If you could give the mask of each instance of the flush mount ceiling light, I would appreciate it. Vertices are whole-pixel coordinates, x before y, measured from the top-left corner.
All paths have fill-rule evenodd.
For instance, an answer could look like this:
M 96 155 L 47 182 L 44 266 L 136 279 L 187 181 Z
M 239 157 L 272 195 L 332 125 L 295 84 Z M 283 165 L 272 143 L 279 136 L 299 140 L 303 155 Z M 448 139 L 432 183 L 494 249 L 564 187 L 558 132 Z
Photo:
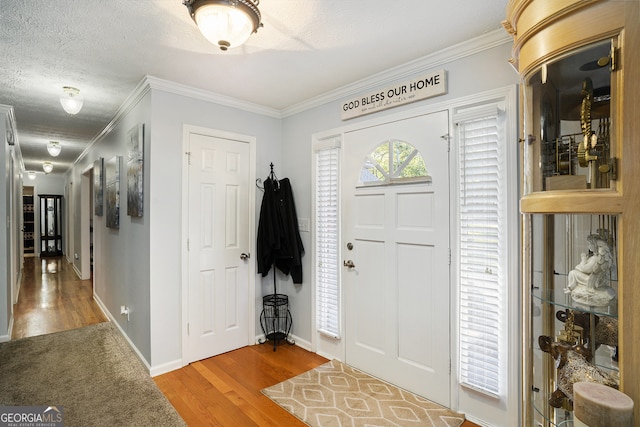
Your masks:
M 229 48 L 240 46 L 254 33 L 262 26 L 260 12 L 258 8 L 259 0 L 184 0 L 183 4 L 188 8 L 190 15 L 197 25 L 203 35 L 212 43 L 218 46 L 221 50 L 225 51 Z
M 80 91 L 76 87 L 64 86 L 63 89 L 64 94 L 60 98 L 60 102 L 64 110 L 69 114 L 74 115 L 78 113 L 81 109 L 83 105 L 83 99 L 79 96 Z
M 47 161 L 45 161 L 42 166 L 45 173 L 51 173 L 53 169 L 53 165 L 51 162 Z
M 36 172 L 34 171 L 29 171 L 28 170 L 27 175 L 30 180 L 35 180 L 36 176 Z
M 60 154 L 61 150 L 61 146 L 59 142 L 55 141 L 50 141 L 47 145 L 47 150 L 50 155 L 54 157 L 56 157 Z

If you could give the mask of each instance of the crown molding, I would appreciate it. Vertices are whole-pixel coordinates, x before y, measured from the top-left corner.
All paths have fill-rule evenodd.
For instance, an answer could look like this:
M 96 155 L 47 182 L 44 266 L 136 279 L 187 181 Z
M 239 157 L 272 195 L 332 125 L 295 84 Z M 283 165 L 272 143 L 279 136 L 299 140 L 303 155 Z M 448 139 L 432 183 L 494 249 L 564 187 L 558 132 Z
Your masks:
M 287 117 L 330 102 L 342 99 L 383 86 L 389 85 L 396 81 L 405 79 L 426 71 L 434 69 L 455 61 L 507 43 L 512 44 L 513 40 L 505 30 L 500 28 L 480 36 L 398 66 L 376 74 L 369 77 L 341 87 L 317 97 L 312 98 L 281 110 L 282 118 Z
M 120 106 L 107 125 L 93 138 L 91 140 L 69 168 L 67 170 L 65 174 L 72 170 L 74 166 L 81 162 L 92 149 L 95 144 L 112 131 L 117 125 L 150 90 L 151 86 L 146 75 Z
M 231 97 L 154 77 L 147 75 L 138 84 L 114 115 L 107 126 L 97 135 L 90 142 L 73 164 L 74 166 L 83 159 L 96 143 L 111 131 L 120 121 L 151 89 L 158 90 L 208 102 L 270 117 L 280 119 L 338 100 L 410 77 L 422 72 L 443 66 L 449 63 L 507 43 L 513 43 L 512 38 L 504 29 L 500 28 L 480 36 L 398 66 L 336 89 L 321 95 L 280 110 L 244 101 Z
M 0 115 L 5 116 L 6 128 L 6 135 L 3 137 L 7 140 L 2 142 L 13 147 L 14 152 L 22 172 L 26 171 L 20 147 L 16 122 L 15 113 L 13 106 L 2 104 L 0 104 Z M 11 143 L 9 143 L 9 138 L 13 139 Z
M 146 76 L 145 79 L 148 82 L 152 89 L 156 89 L 175 94 L 212 103 L 266 116 L 281 119 L 282 115 L 280 110 L 263 106 L 205 90 L 165 80 L 151 76 Z

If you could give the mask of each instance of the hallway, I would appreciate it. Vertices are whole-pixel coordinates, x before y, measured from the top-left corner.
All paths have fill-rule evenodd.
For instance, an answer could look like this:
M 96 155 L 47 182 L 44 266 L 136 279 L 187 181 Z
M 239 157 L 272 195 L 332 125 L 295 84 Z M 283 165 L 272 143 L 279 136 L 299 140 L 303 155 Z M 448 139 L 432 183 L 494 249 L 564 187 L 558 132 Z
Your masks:
M 26 257 L 24 262 L 18 301 L 14 306 L 14 322 L 11 339 L 15 339 L 63 331 L 102 322 L 109 321 L 93 299 L 92 280 L 80 280 L 69 263 L 62 257 L 39 258 L 35 257 Z

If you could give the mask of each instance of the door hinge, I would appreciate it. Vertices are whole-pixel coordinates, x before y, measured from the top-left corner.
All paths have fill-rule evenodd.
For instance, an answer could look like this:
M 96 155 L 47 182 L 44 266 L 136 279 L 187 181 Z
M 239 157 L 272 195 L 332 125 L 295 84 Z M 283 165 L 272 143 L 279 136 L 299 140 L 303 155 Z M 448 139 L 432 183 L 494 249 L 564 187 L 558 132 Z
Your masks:
M 185 153 L 187 156 L 188 165 L 190 166 L 191 164 L 191 152 L 185 152 Z
M 190 251 L 190 241 L 188 238 L 186 242 L 187 247 L 187 251 Z
M 449 374 L 453 373 L 452 372 L 452 363 L 450 358 L 449 360 Z
M 450 148 L 451 138 L 449 133 L 446 134 L 441 136 L 441 138 L 447 141 L 447 152 L 450 152 Z
M 616 71 L 617 71 L 617 62 L 619 51 L 619 49 L 614 46 L 612 41 L 611 47 L 611 51 L 610 56 L 611 56 L 610 61 L 611 61 L 610 68 L 611 72 Z
M 190 335 L 190 325 L 191 324 L 187 323 L 187 335 Z
M 448 265 L 451 266 L 452 258 L 451 248 L 449 248 L 448 251 Z

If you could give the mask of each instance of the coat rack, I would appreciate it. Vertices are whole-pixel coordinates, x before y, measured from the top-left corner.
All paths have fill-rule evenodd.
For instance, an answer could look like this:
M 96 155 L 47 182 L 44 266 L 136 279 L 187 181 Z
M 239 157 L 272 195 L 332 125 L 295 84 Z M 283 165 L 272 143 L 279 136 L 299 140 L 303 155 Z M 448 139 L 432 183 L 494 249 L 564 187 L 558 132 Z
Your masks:
M 275 263 L 272 267 L 273 281 L 273 293 L 269 295 L 263 296 L 263 309 L 260 315 L 260 321 L 261 327 L 265 336 L 265 340 L 259 340 L 260 344 L 270 341 L 273 341 L 273 349 L 275 352 L 279 341 L 284 340 L 291 345 L 296 342 L 289 338 L 290 331 L 292 326 L 292 318 L 288 306 L 288 296 L 286 295 L 277 293 L 276 268 Z M 279 181 L 274 171 L 274 165 L 270 162 L 270 172 L 267 179 L 272 181 L 273 185 L 273 191 L 279 190 L 280 186 Z M 262 179 L 258 178 L 256 181 L 256 187 L 262 191 L 265 191 Z
M 271 179 L 274 183 L 274 191 L 279 189 L 279 181 L 274 171 L 274 166 L 272 162 L 270 164 L 270 172 L 267 179 Z M 263 182 L 261 178 L 257 178 L 256 181 L 256 187 L 262 191 L 264 191 L 264 186 L 260 185 L 264 183 Z

